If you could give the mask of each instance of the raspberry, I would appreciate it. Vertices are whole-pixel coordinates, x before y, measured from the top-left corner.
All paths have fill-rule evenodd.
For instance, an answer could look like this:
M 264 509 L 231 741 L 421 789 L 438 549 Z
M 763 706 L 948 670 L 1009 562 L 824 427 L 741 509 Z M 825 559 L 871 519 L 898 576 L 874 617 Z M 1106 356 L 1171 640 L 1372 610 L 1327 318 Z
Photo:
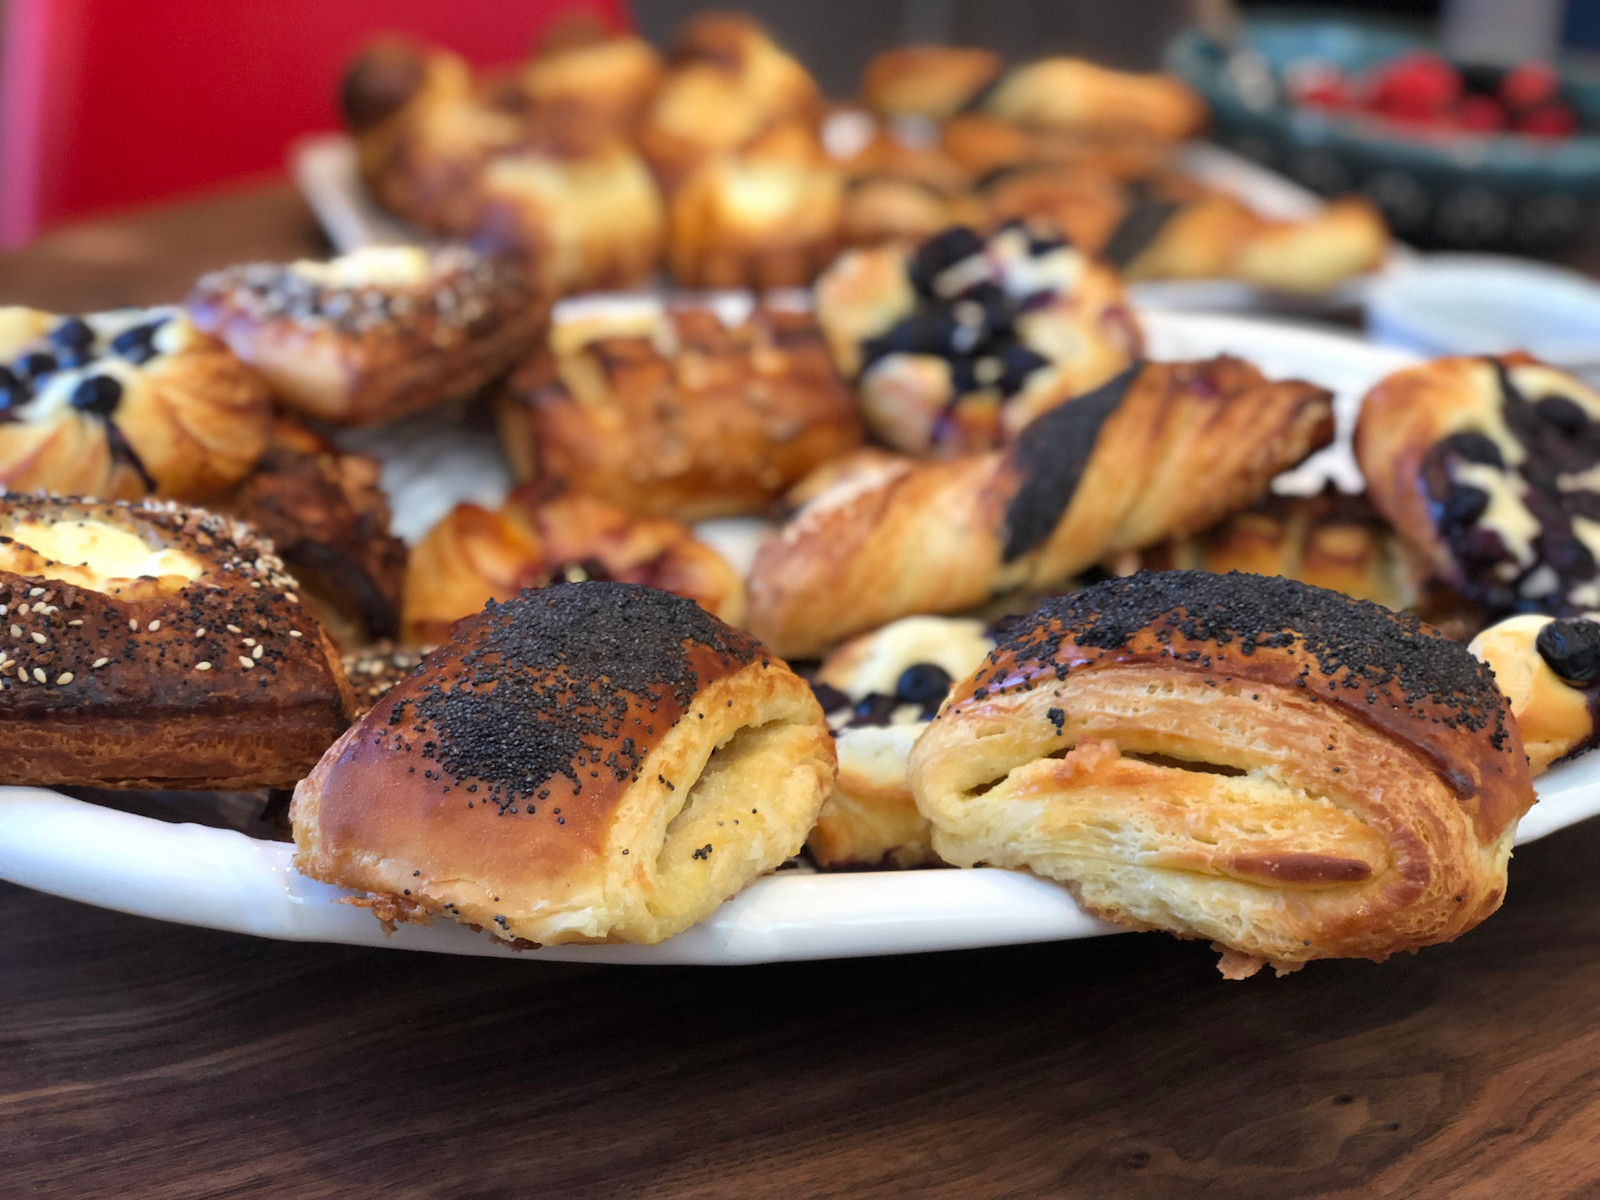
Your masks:
M 1531 108 L 1519 114 L 1515 126 L 1518 131 L 1532 136 L 1548 138 L 1562 138 L 1572 136 L 1578 129 L 1578 119 L 1572 108 L 1560 101 L 1552 101 Z
M 1456 123 L 1460 129 L 1472 132 L 1486 133 L 1502 131 L 1508 126 L 1508 115 L 1503 106 L 1494 98 L 1483 95 L 1467 95 L 1462 98 L 1455 111 Z
M 1380 69 L 1373 81 L 1372 108 L 1378 112 L 1397 119 L 1428 120 L 1442 118 L 1459 97 L 1462 90 L 1462 79 L 1455 67 L 1438 55 L 1416 51 L 1393 60 Z
M 1499 98 L 1508 107 L 1514 110 L 1530 108 L 1556 99 L 1560 88 L 1559 75 L 1547 64 L 1539 62 L 1528 62 L 1513 68 L 1501 79 L 1498 89 Z

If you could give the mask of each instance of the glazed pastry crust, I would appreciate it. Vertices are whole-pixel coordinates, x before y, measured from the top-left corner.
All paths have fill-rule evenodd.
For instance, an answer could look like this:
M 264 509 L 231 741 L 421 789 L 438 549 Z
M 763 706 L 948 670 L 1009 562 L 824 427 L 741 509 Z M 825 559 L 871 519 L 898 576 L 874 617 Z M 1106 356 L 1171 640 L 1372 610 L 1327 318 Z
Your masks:
M 468 620 L 343 738 L 299 788 L 292 805 L 297 869 L 313 878 L 366 893 L 377 914 L 418 921 L 445 914 L 507 939 L 546 944 L 613 941 L 655 943 L 705 918 L 727 897 L 798 851 L 834 779 L 832 742 L 808 686 L 750 638 L 717 622 L 689 602 L 627 585 L 583 583 L 529 593 Z M 472 680 L 491 677 L 496 687 L 480 693 Z
M 688 521 L 760 511 L 813 468 L 859 443 L 860 428 L 851 396 L 836 375 L 813 317 L 802 309 L 771 302 L 749 306 L 748 314 L 725 323 L 712 306 L 689 297 L 660 306 L 612 296 L 561 307 L 555 315 L 549 352 L 537 356 L 516 373 L 496 409 L 502 441 L 518 479 L 543 478 L 591 493 L 630 510 Z
M 267 543 L 226 518 L 149 500 L 138 506 L 3 494 L 0 505 L 0 698 L 1 782 L 17 784 L 228 790 L 289 786 L 304 776 L 346 726 L 350 694 L 336 654 Z M 73 553 L 40 541 L 53 530 L 96 535 L 93 552 Z M 138 576 L 104 548 L 120 534 L 143 561 Z
M 1520 739 L 1489 673 L 1460 645 L 1399 614 L 1286 581 L 1177 572 L 1113 581 L 1046 604 L 957 689 L 911 754 L 910 777 L 919 808 L 934 824 L 934 846 L 949 862 L 1024 868 L 1068 884 L 1087 911 L 1125 925 L 1211 939 L 1223 953 L 1223 974 L 1241 978 L 1268 962 L 1282 972 L 1326 956 L 1374 958 L 1452 939 L 1490 915 L 1502 900 L 1515 825 L 1534 800 Z
M 749 576 L 749 627 L 778 652 L 791 658 L 817 654 L 846 637 L 905 615 L 972 610 L 1003 591 L 1058 587 L 1084 568 L 1117 553 L 1205 528 L 1263 495 L 1273 476 L 1332 439 L 1331 398 L 1326 391 L 1295 381 L 1271 382 L 1241 360 L 1220 357 L 1206 363 L 1139 365 L 1092 395 L 1070 401 L 1036 421 L 1010 449 L 938 462 L 884 461 L 865 465 L 813 499 L 761 547 Z M 1075 454 L 1082 454 L 1081 472 L 1066 471 Z
M 585 578 L 598 578 L 651 587 L 686 597 L 729 624 L 739 625 L 745 613 L 744 582 L 718 554 L 695 539 L 687 527 L 671 519 L 636 514 L 592 496 L 539 483 L 519 487 L 496 512 L 471 504 L 458 505 L 412 549 L 405 587 L 404 632 L 409 644 L 443 642 L 454 622 L 478 612 L 489 600 L 508 600 L 525 588 Z
M 251 264 L 203 276 L 187 302 L 197 326 L 222 338 L 239 357 L 262 373 L 283 402 L 308 415 L 345 426 L 382 423 L 474 393 L 528 354 L 542 333 L 549 301 L 537 294 L 519 268 L 456 248 L 428 251 L 412 247 L 379 247 L 358 251 L 327 263 Z

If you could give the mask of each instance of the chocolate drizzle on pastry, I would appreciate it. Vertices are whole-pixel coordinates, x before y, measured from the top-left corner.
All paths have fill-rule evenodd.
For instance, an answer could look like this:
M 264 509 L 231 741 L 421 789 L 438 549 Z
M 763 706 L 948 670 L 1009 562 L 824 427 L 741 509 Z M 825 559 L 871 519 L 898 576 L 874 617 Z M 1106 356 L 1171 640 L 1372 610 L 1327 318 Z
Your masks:
M 640 586 L 591 581 L 526 591 L 504 604 L 491 602 L 482 613 L 463 623 L 453 644 L 431 654 L 411 689 L 390 709 L 387 738 L 400 750 L 422 735 L 421 757 L 435 761 L 443 790 L 467 779 L 471 801 L 496 806 L 501 813 L 531 812 L 557 788 L 556 798 L 629 783 L 657 739 L 688 710 L 707 670 L 728 674 L 762 655 L 759 642 L 720 623 L 691 601 Z M 624 736 L 643 719 L 636 736 Z
M 1010 562 L 1042 544 L 1049 537 L 1072 500 L 1104 423 L 1118 408 L 1143 365 L 1139 361 L 1088 394 L 1051 409 L 1029 424 L 1021 433 L 1010 454 L 1023 480 L 1006 513 L 1007 536 L 1002 561 Z
M 1433 444 L 1422 461 L 1422 485 L 1435 528 L 1461 569 L 1463 592 L 1497 612 L 1528 610 L 1567 614 L 1600 607 L 1600 575 L 1595 550 L 1600 544 L 1600 424 L 1572 397 L 1557 392 L 1533 398 L 1524 394 L 1512 377 L 1517 364 L 1489 358 L 1498 383 L 1499 414 L 1504 432 L 1522 451 L 1516 457 L 1487 429 L 1461 429 Z
M 1293 651 L 1304 660 L 1298 674 L 1283 680 L 1411 743 L 1435 764 L 1442 778 L 1461 796 L 1473 791 L 1473 780 L 1435 746 L 1431 727 L 1475 734 L 1486 730 L 1489 744 L 1497 753 L 1508 746 L 1507 709 L 1489 668 L 1458 642 L 1441 635 L 1412 616 L 1283 578 L 1176 571 L 1139 573 L 1046 601 L 1026 624 L 1006 635 L 974 678 L 971 699 L 1038 686 L 1099 664 L 1152 658 L 1176 660 L 1225 681 L 1283 670 L 1280 656 L 1257 651 Z

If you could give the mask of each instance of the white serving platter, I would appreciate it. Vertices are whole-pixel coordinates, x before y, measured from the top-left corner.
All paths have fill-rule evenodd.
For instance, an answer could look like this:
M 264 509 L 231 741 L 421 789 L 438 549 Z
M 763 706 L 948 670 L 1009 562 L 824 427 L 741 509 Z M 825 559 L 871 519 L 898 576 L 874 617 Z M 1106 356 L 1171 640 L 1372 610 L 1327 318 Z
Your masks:
M 698 926 L 657 946 L 569 946 L 515 952 L 483 934 L 449 922 L 385 933 L 368 911 L 339 903 L 341 892 L 298 875 L 291 866 L 292 846 L 222 829 L 126 813 L 38 788 L 0 787 L 0 879 L 99 906 L 158 919 L 279 939 L 366 945 L 446 953 L 631 964 L 734 964 L 904 953 L 1074 939 L 1118 932 L 1079 911 L 1066 889 L 1030 875 L 993 869 L 821 874 L 788 869 L 757 881 Z M 1334 389 L 1342 441 L 1278 482 L 1288 490 L 1316 487 L 1326 478 L 1359 487 L 1346 442 L 1360 396 L 1380 377 L 1412 361 L 1409 355 L 1311 328 L 1208 314 L 1144 313 L 1152 358 L 1192 358 L 1227 352 L 1250 359 L 1272 376 L 1298 376 Z M 465 426 L 440 427 L 436 419 L 362 436 L 361 445 L 385 458 L 384 480 L 395 502 L 397 531 L 413 538 L 460 498 L 493 504 L 510 484 L 489 431 Z M 1591 753 L 1538 779 L 1539 802 L 1518 829 L 1520 845 L 1600 813 L 1600 753 Z M 751 522 L 718 522 L 701 530 L 734 560 L 747 561 L 761 528 Z
M 421 240 L 421 234 L 375 204 L 361 180 L 353 140 L 341 133 L 304 138 L 291 147 L 289 166 L 293 178 L 333 246 L 342 253 L 370 245 L 404 244 Z M 1396 242 L 1380 271 L 1350 279 L 1325 293 L 1302 294 L 1273 291 L 1237 280 L 1217 279 L 1146 281 L 1129 285 L 1129 295 L 1139 308 L 1185 311 L 1276 313 L 1310 316 L 1360 308 L 1370 288 L 1392 267 L 1405 265 L 1417 257 L 1409 247 Z M 1280 220 L 1311 217 L 1326 203 L 1313 192 L 1271 170 L 1219 146 L 1201 141 L 1184 144 L 1178 156 L 1178 168 L 1211 186 L 1234 195 L 1263 216 Z

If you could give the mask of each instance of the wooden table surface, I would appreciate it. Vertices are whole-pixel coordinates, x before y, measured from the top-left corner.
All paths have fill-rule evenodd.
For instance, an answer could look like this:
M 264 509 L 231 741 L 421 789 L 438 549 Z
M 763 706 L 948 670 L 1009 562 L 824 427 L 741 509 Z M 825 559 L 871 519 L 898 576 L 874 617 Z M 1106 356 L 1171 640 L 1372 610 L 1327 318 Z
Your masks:
M 1152 934 L 998 950 L 747 968 L 615 968 L 433 957 L 380 950 L 277 943 L 136 919 L 0 884 L 0 1197 L 636 1197 L 1230 1197 L 1596 1197 L 1600 1185 L 1600 824 L 1593 821 L 1518 852 L 1503 912 L 1458 942 L 1386 963 L 1318 963 L 1289 978 L 1223 983 L 1206 948 Z M 241 259 L 317 252 L 311 218 L 284 186 L 271 186 L 54 235 L 0 265 L 0 300 L 71 308 L 178 298 L 198 271 Z

